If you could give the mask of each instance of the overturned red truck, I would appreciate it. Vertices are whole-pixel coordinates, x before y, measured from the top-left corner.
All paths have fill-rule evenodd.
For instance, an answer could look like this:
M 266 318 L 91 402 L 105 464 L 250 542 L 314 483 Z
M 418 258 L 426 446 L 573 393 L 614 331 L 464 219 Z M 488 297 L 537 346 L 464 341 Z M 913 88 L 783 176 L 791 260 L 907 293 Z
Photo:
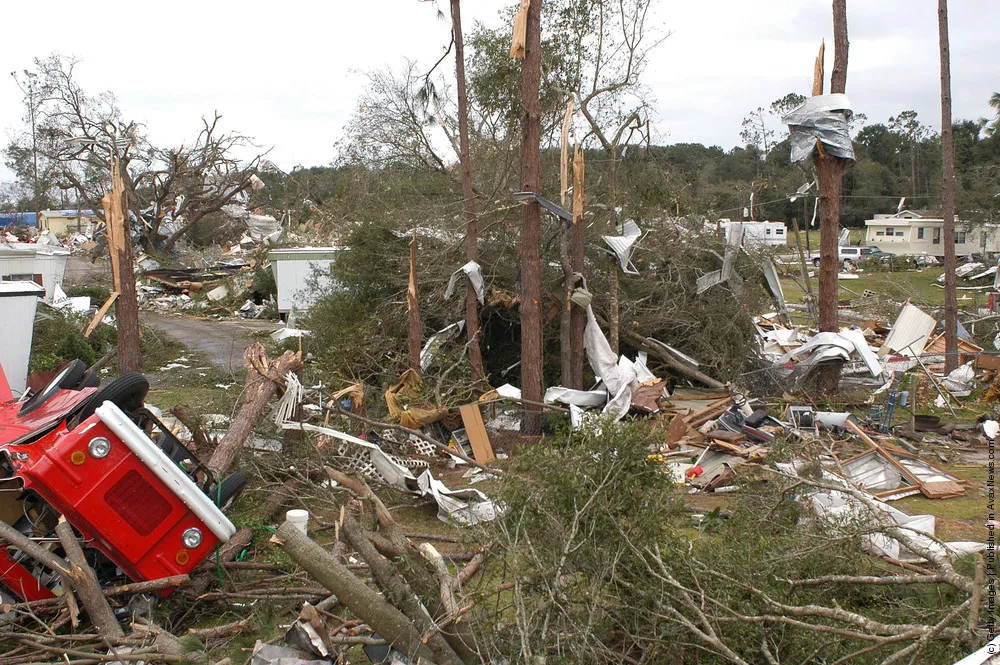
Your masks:
M 98 388 L 99 378 L 80 361 L 73 361 L 44 388 L 16 401 L 0 369 L 0 518 L 40 544 L 61 555 L 54 529 L 61 515 L 80 533 L 88 558 L 101 580 L 109 582 L 124 578 L 137 582 L 188 573 L 230 537 L 236 529 L 221 510 L 245 484 L 240 473 L 222 479 L 199 462 L 144 403 L 150 385 L 141 374 L 131 372 Z M 14 546 L 0 543 L 0 595 L 29 601 L 53 597 L 60 579 Z

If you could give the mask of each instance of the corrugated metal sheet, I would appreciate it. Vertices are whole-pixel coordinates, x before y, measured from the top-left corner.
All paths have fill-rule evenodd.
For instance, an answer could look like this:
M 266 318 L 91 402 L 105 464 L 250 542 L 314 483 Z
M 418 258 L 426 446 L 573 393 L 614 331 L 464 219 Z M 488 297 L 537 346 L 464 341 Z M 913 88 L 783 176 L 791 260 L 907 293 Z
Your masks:
M 917 356 L 922 353 L 929 338 L 937 326 L 936 320 L 911 303 L 907 303 L 902 309 L 885 341 L 879 351 L 879 356 L 883 358 L 890 353 L 894 352 L 909 356 Z

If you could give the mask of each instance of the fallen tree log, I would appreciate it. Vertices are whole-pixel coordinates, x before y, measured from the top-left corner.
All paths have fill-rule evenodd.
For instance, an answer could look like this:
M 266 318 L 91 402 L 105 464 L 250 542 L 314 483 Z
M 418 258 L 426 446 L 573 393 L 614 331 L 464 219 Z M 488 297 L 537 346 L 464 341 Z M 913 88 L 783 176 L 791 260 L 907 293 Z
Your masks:
M 272 539 L 293 559 L 312 576 L 338 597 L 342 604 L 367 623 L 390 644 L 414 662 L 417 657 L 437 662 L 437 655 L 427 646 L 421 643 L 421 636 L 407 617 L 398 609 L 387 602 L 383 596 L 369 587 L 336 559 L 286 520 L 279 528 Z
M 96 575 L 88 563 L 71 525 L 61 516 L 55 530 L 69 561 L 70 569 L 69 576 L 72 580 L 77 595 L 91 621 L 101 636 L 108 639 L 118 639 L 124 636 L 124 632 L 118 622 L 101 588 Z

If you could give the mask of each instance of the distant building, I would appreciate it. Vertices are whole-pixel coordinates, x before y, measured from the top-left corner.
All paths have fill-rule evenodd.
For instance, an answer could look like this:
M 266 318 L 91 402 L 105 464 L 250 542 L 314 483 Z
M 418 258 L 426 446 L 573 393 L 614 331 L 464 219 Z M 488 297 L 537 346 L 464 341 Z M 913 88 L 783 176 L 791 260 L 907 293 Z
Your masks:
M 39 213 L 38 226 L 39 230 L 48 230 L 57 235 L 63 235 L 70 233 L 85 232 L 90 224 L 95 223 L 99 220 L 93 210 L 77 210 L 44 210 Z
M 0 228 L 5 228 L 9 226 L 19 226 L 36 227 L 36 212 L 14 212 L 12 213 L 0 213 Z
M 917 210 L 904 210 L 894 214 L 875 214 L 873 219 L 866 220 L 866 245 L 877 247 L 885 252 L 898 255 L 926 255 L 943 257 L 943 214 L 939 211 Z M 957 256 L 967 256 L 974 253 L 1000 253 L 1000 234 L 996 225 L 971 225 L 956 219 L 955 250 Z
M 743 225 L 744 233 L 744 244 L 753 244 L 775 246 L 785 246 L 787 242 L 787 229 L 785 224 L 781 222 L 763 221 L 753 221 L 733 222 L 727 219 L 722 219 L 719 226 L 725 230 L 726 238 L 728 242 L 731 225 L 738 223 Z

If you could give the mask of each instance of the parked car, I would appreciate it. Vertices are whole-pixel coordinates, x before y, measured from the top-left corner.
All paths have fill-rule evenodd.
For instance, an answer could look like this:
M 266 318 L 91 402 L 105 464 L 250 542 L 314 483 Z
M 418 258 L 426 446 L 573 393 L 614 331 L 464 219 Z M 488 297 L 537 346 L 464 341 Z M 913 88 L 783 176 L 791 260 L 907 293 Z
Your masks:
M 189 573 L 219 545 L 228 541 L 236 529 L 221 509 L 246 483 L 239 473 L 220 482 L 143 403 L 150 385 L 140 373 L 129 373 L 99 388 L 98 377 L 81 361 L 73 361 L 39 392 L 16 401 L 0 371 L 0 494 L 0 518 L 40 543 L 58 543 L 53 531 L 61 515 L 81 534 L 87 556 L 104 584 L 125 576 L 135 582 Z M 53 597 L 60 578 L 17 549 L 0 548 L 0 584 L 22 601 Z
M 840 246 L 838 249 L 838 259 L 840 263 L 846 267 L 853 266 L 859 263 L 870 260 L 886 260 L 891 256 L 877 247 L 869 246 Z M 818 255 L 813 258 L 813 263 L 817 268 L 820 264 L 820 258 Z

